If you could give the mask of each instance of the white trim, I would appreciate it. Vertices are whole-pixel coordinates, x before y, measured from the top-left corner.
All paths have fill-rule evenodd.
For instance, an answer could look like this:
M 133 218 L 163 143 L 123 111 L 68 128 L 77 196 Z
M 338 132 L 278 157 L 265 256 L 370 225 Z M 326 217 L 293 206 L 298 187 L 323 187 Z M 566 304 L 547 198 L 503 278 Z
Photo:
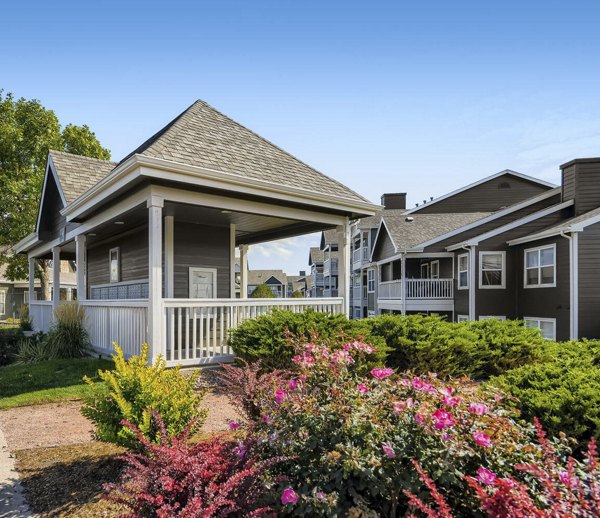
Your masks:
M 306 189 L 279 185 L 262 180 L 257 180 L 234 174 L 136 154 L 118 166 L 107 176 L 76 199 L 61 212 L 69 221 L 92 209 L 97 203 L 107 198 L 137 178 L 143 176 L 149 178 L 178 182 L 259 196 L 332 209 L 361 214 L 367 216 L 374 215 L 381 207 L 367 201 L 349 200 L 342 195 L 322 194 Z
M 87 261 L 86 238 L 85 234 L 77 235 L 75 239 L 76 257 L 76 273 L 77 295 L 78 300 L 83 300 L 87 299 L 87 291 L 86 287 L 87 281 Z
M 572 236 L 572 249 L 573 247 L 571 268 L 572 274 L 572 293 L 573 291 L 571 306 L 572 319 L 571 336 L 573 340 L 579 340 L 579 329 L 578 331 L 579 316 L 578 312 L 579 308 L 579 277 L 578 266 L 579 246 L 578 233 L 573 231 Z
M 455 254 L 451 252 L 434 252 L 430 253 L 416 252 L 406 252 L 407 259 L 426 258 L 426 259 L 443 258 L 453 258 Z M 400 260 L 405 253 L 403 252 L 378 261 L 374 264 L 382 265 L 393 261 Z
M 0 288 L 0 315 L 8 314 L 6 312 L 6 297 L 8 290 L 7 288 Z
M 164 237 L 165 257 L 165 296 L 168 298 L 174 298 L 174 216 L 169 215 L 164 217 L 164 225 L 165 233 Z
M 236 241 L 236 228 L 235 224 L 230 224 L 230 244 L 229 248 L 230 260 L 230 298 L 236 298 L 235 272 L 235 265 L 236 259 L 235 255 Z
M 469 317 L 471 320 L 475 320 L 476 312 L 476 291 L 475 287 L 476 277 L 476 246 L 471 246 L 469 250 L 469 313 Z
M 428 263 L 430 264 L 429 269 L 429 274 L 431 279 L 439 279 L 440 277 L 440 262 L 439 260 L 435 260 Z M 433 270 L 434 265 L 438 266 L 437 267 L 437 276 L 434 277 Z
M 121 275 L 120 252 L 120 247 L 117 246 L 109 249 L 109 278 L 111 283 L 114 284 L 121 282 Z M 117 269 L 117 276 L 116 280 L 113 280 L 112 263 L 112 256 L 116 251 Z
M 484 224 L 532 205 L 549 198 L 556 196 L 560 194 L 560 188 L 555 188 L 544 193 L 495 212 L 487 216 L 468 224 L 419 244 L 411 249 L 411 251 L 422 251 L 423 249 L 436 243 L 450 238 L 456 235 L 477 227 Z
M 515 239 L 508 242 L 509 245 L 512 246 L 556 236 L 562 233 L 581 232 L 589 226 L 600 222 L 600 214 L 596 214 L 573 224 L 569 224 L 568 221 L 563 227 L 556 227 L 534 234 Z
M 552 206 L 519 219 L 468 240 L 460 244 L 452 245 L 446 248 L 448 251 L 452 251 L 468 245 L 477 245 L 481 242 L 523 225 L 541 218 L 558 211 L 566 208 L 574 204 L 574 200 L 568 200 L 568 201 Z
M 456 264 L 457 262 L 457 290 L 468 290 L 469 288 L 470 267 L 469 260 L 469 253 L 458 254 Z M 460 270 L 460 261 L 464 256 L 467 260 L 467 270 Z M 460 277 L 461 272 L 465 272 L 467 275 L 467 282 L 466 286 L 461 286 L 461 275 Z
M 15 254 L 21 253 L 26 251 L 34 244 L 38 241 L 38 236 L 37 232 L 32 232 L 25 237 L 14 245 Z
M 192 282 L 194 273 L 212 273 L 213 277 L 213 287 L 212 285 L 213 293 L 213 297 L 208 297 L 208 299 L 217 299 L 217 268 L 199 267 L 189 267 L 188 272 L 188 298 L 192 298 L 190 295 L 192 291 Z M 201 298 L 196 297 L 197 300 Z
M 446 199 L 492 180 L 508 174 L 523 179 L 551 188 L 556 188 L 556 185 L 512 170 L 508 169 L 489 176 L 437 198 L 424 204 L 406 211 L 406 214 L 411 214 L 430 206 L 438 202 Z
M 479 254 L 479 289 L 506 289 L 506 251 L 480 251 Z M 483 285 L 483 261 L 482 259 L 484 255 L 501 255 L 501 285 Z
M 387 233 L 394 247 L 394 251 L 398 253 L 398 249 L 385 222 L 383 216 L 379 224 L 371 250 L 370 258 L 370 262 L 373 262 L 373 256 L 375 249 L 375 247 L 379 238 L 381 227 L 384 226 Z
M 540 323 L 544 322 L 553 324 L 553 337 L 544 337 L 545 339 L 552 340 L 556 340 L 556 318 L 532 317 L 525 316 L 523 319 L 526 327 L 534 327 L 541 330 Z M 527 322 L 537 322 L 539 325 L 533 326 L 527 326 Z
M 61 267 L 60 254 L 60 247 L 56 246 L 52 248 L 52 302 L 53 312 L 57 308 L 60 302 L 60 271 Z
M 140 284 L 146 283 L 150 282 L 148 278 L 141 278 L 143 279 L 138 279 L 126 281 L 122 281 L 111 283 L 106 283 L 90 285 L 90 290 L 101 288 L 119 287 L 120 286 Z M 89 299 L 92 300 L 104 300 L 102 299 Z M 114 299 L 117 300 L 126 300 L 124 299 Z
M 524 270 L 523 285 L 524 289 L 552 288 L 556 287 L 557 271 L 557 264 L 556 243 L 552 243 L 552 244 L 529 248 L 523 250 L 523 264 Z M 538 263 L 539 283 L 530 286 L 527 282 L 527 253 L 537 251 L 541 261 L 541 256 L 540 251 L 549 248 L 553 249 L 553 282 L 549 283 L 541 284 L 541 271 L 542 265 Z M 547 268 L 549 265 L 545 265 Z
M 486 316 L 480 315 L 478 319 L 480 321 L 489 320 L 493 320 L 506 321 L 506 316 L 500 315 L 484 315 Z
M 461 314 L 457 314 L 456 322 L 458 323 L 465 322 L 469 321 L 469 316 L 467 315 Z
M 164 200 L 154 196 L 149 196 L 147 201 L 148 217 L 148 268 L 149 272 L 148 287 L 147 336 L 150 349 L 150 359 L 152 363 L 158 355 L 163 353 L 165 345 L 163 338 L 166 333 L 166 320 L 163 316 L 162 302 L 163 298 L 162 280 L 162 254 L 163 214 Z

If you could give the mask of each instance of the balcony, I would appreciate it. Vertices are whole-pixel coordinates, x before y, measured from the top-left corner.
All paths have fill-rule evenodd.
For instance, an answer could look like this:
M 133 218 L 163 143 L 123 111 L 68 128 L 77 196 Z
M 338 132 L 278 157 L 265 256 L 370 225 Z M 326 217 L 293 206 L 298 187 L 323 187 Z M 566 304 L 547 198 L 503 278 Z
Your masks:
M 330 259 L 326 259 L 324 262 L 323 270 L 323 274 L 326 278 L 327 277 L 338 274 L 338 259 L 336 258 L 332 258 Z
M 361 286 L 356 286 L 352 287 L 352 302 L 354 306 L 359 306 L 361 305 L 362 295 L 362 291 L 363 291 Z
M 452 311 L 454 294 L 453 289 L 454 283 L 453 279 L 406 279 L 406 310 L 429 310 Z M 393 310 L 402 309 L 402 301 L 403 297 L 401 280 L 394 280 L 380 282 L 378 288 L 378 304 L 380 308 Z
M 368 247 L 361 247 L 361 248 L 353 250 L 352 257 L 352 265 L 353 269 L 358 269 L 364 264 L 368 263 L 370 259 L 370 256 Z
M 313 273 L 312 275 L 313 281 L 313 285 L 317 287 L 323 287 L 324 285 L 324 277 L 323 273 Z

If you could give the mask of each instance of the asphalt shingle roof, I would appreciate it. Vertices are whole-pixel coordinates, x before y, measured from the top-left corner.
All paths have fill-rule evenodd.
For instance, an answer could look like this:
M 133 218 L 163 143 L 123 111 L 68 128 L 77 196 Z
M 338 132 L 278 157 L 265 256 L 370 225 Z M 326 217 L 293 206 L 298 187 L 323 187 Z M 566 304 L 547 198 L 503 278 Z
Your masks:
M 362 202 L 369 201 L 339 182 L 319 172 L 255 133 L 221 113 L 202 100 L 196 102 L 130 154 L 123 161 L 133 155 L 138 154 L 193 166 L 197 166 L 251 179 L 264 181 L 281 186 L 286 186 Z
M 315 263 L 323 263 L 324 261 L 324 251 L 322 250 L 318 247 L 311 247 L 309 253 L 309 265 L 311 265 Z
M 282 284 L 287 284 L 287 275 L 281 270 L 248 270 L 248 284 L 253 286 L 265 283 L 268 280 L 272 277 L 276 279 Z
M 492 213 L 457 213 L 435 214 L 412 214 L 409 216 L 404 215 L 402 211 L 397 211 L 397 214 L 391 214 L 392 211 L 386 211 L 383 215 L 383 220 L 398 251 L 408 250 L 417 246 L 420 244 L 442 235 L 490 215 Z
M 64 194 L 67 202 L 70 203 L 109 174 L 112 169 L 117 165 L 115 162 L 81 156 L 63 152 L 51 150 L 49 154 L 53 162 Z

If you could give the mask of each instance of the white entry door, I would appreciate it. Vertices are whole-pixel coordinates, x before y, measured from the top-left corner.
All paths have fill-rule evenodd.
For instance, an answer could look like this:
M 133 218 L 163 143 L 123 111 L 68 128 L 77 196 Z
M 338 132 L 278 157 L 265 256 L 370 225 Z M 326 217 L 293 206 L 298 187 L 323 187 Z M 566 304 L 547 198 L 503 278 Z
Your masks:
M 217 269 L 211 268 L 206 268 L 190 267 L 189 272 L 189 298 L 216 298 L 217 290 Z

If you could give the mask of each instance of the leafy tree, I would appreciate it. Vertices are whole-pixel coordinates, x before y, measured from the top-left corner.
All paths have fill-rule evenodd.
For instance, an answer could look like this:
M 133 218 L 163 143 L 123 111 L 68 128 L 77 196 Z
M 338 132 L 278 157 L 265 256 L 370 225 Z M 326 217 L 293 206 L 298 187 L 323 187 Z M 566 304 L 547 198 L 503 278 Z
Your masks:
M 299 290 L 296 290 L 292 292 L 291 297 L 294 298 L 304 298 L 304 297 L 303 293 Z
M 252 292 L 250 296 L 252 298 L 275 298 L 275 296 L 272 291 L 269 287 L 268 285 L 263 283 L 263 284 L 258 285 Z
M 79 126 L 70 124 L 62 129 L 55 112 L 44 107 L 37 99 L 15 98 L 11 92 L 4 95 L 4 91 L 0 89 L 0 264 L 6 264 L 6 276 L 13 280 L 27 278 L 28 273 L 27 262 L 25 256 L 14 256 L 12 249 L 15 244 L 34 230 L 36 221 L 48 153 L 52 149 L 103 159 L 110 159 L 110 152 L 101 146 L 95 135 L 87 125 Z M 38 260 L 36 266 L 36 275 L 40 278 L 44 298 L 49 298 L 49 260 Z

